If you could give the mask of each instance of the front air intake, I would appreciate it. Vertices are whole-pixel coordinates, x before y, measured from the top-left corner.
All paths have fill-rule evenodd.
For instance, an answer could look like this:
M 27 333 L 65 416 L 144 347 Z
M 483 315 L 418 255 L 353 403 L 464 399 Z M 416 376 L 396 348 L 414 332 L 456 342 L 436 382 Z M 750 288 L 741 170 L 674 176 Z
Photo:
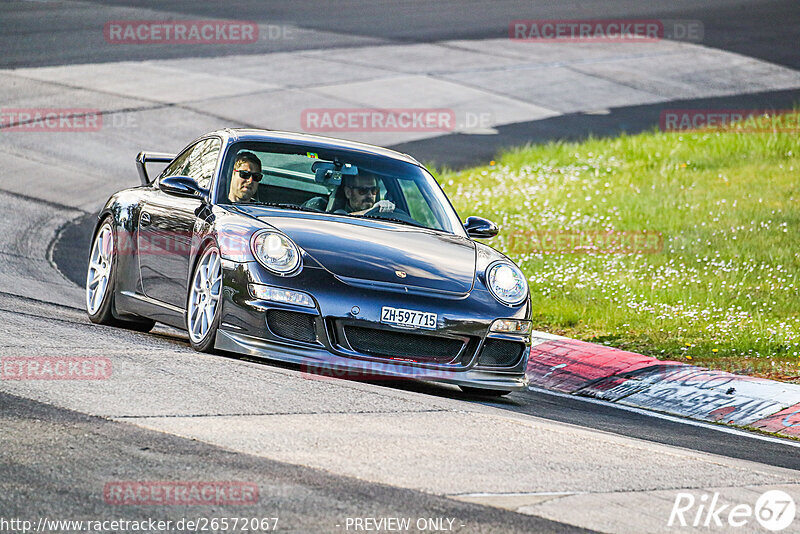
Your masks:
M 455 359 L 461 351 L 464 345 L 463 340 L 423 334 L 413 334 L 353 326 L 345 326 L 344 330 L 348 343 L 355 351 L 366 354 L 386 358 L 411 360 L 420 362 L 441 363 L 448 363 Z
M 267 325 L 274 334 L 281 337 L 293 340 L 305 342 L 316 342 L 315 320 L 315 316 L 310 314 L 279 310 L 269 310 L 267 313 Z
M 495 367 L 511 367 L 518 363 L 525 348 L 525 344 L 516 342 L 496 339 L 487 339 L 480 354 L 478 362 L 478 366 Z

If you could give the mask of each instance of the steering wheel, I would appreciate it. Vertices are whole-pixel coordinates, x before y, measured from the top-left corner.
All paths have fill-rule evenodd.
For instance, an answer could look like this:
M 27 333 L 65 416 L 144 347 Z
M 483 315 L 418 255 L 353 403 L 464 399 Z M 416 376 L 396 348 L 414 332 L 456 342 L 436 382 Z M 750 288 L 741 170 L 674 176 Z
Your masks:
M 365 214 L 373 217 L 377 217 L 391 219 L 397 219 L 402 221 L 411 223 L 415 224 L 419 224 L 416 220 L 412 218 L 409 214 L 402 210 L 397 208 L 395 210 L 388 212 L 381 212 L 379 207 L 377 206 L 369 210 Z

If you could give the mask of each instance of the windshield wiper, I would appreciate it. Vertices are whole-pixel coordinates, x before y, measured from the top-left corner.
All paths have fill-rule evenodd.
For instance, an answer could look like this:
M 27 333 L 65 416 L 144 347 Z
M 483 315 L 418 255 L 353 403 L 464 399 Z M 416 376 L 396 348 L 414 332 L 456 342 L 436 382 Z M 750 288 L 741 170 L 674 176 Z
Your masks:
M 258 203 L 257 205 L 269 207 L 273 207 L 281 209 L 289 209 L 317 213 L 324 213 L 323 211 L 301 205 L 281 203 Z
M 355 215 L 347 214 L 348 216 L 355 217 L 360 217 L 386 221 L 398 222 L 399 223 L 415 227 L 427 229 L 433 229 L 418 222 L 385 216 L 369 215 L 365 214 L 361 215 Z M 307 212 L 328 214 L 328 212 L 300 205 L 283 203 L 258 203 L 259 206 L 272 207 L 282 209 L 289 209 Z
M 401 219 L 389 217 L 364 214 L 359 217 L 388 221 L 397 222 L 411 226 L 427 229 L 432 229 L 419 223 Z

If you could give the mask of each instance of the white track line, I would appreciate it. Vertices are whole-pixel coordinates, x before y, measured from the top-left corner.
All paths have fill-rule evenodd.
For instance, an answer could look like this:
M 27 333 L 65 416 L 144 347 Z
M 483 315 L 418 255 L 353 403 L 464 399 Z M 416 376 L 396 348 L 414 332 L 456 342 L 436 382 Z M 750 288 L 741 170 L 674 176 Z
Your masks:
M 529 386 L 527 390 L 539 393 L 610 407 L 643 415 L 692 426 L 700 427 L 768 442 L 776 443 L 793 447 L 800 448 L 800 442 L 789 439 L 778 438 L 759 434 L 725 426 L 712 424 L 711 423 L 684 418 L 615 403 L 603 400 L 547 390 L 537 387 Z

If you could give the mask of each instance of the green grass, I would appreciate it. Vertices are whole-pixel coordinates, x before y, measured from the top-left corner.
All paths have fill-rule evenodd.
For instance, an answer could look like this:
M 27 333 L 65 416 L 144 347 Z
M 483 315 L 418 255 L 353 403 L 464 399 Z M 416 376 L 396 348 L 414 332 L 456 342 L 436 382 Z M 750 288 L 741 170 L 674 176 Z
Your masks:
M 705 366 L 787 379 L 800 375 L 800 180 L 800 136 L 796 133 L 663 133 L 655 131 L 634 136 L 529 146 L 506 152 L 493 164 L 458 172 L 444 171 L 438 177 L 461 216 L 482 215 L 501 225 L 501 235 L 486 242 L 508 254 L 524 269 L 530 284 L 535 328 L 667 359 L 689 360 Z M 594 232 L 646 232 L 661 236 L 663 247 L 654 253 L 596 251 L 587 253 L 543 251 L 538 237 L 557 231 L 577 233 L 593 241 Z

